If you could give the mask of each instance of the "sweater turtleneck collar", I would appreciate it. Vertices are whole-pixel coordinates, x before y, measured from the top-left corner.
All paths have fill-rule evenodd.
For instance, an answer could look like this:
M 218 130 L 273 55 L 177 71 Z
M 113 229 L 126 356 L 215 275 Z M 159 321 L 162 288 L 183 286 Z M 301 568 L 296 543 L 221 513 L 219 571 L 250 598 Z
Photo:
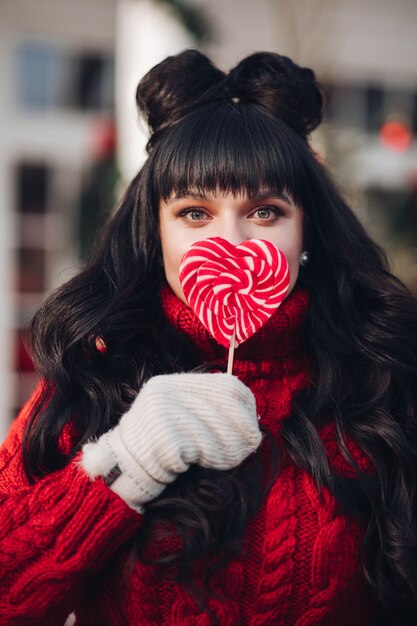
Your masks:
M 301 288 L 296 288 L 264 325 L 261 329 L 245 342 L 236 348 L 234 358 L 235 362 L 240 360 L 251 361 L 262 361 L 266 359 L 278 359 L 288 357 L 302 350 L 304 346 L 304 334 L 309 302 L 308 292 Z M 165 315 L 173 326 L 190 337 L 199 349 L 202 359 L 207 362 L 217 362 L 221 363 L 227 361 L 228 350 L 215 341 L 189 306 L 180 300 L 173 292 L 169 286 L 165 284 L 161 292 L 162 307 Z

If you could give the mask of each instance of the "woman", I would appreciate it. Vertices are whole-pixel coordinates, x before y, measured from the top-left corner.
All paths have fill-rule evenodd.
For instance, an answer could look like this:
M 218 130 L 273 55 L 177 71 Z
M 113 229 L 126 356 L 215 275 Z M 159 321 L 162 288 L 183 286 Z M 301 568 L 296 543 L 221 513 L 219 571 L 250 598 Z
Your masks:
M 414 624 L 417 617 L 416 443 L 417 304 L 405 287 L 388 272 L 385 258 L 346 205 L 308 144 L 308 136 L 322 119 L 322 95 L 313 73 L 274 53 L 254 53 L 225 75 L 198 51 L 186 51 L 159 64 L 139 83 L 136 102 L 150 125 L 149 158 L 128 189 L 88 267 L 49 297 L 32 322 L 32 351 L 43 383 L 15 422 L 1 452 L 1 624 L 63 624 L 70 613 L 77 624 L 332 625 Z M 211 337 L 185 302 L 178 276 L 180 258 L 193 242 L 218 235 L 235 244 L 252 237 L 271 241 L 287 255 L 292 279 L 286 301 L 259 331 L 235 351 L 234 377 L 224 373 L 227 352 Z

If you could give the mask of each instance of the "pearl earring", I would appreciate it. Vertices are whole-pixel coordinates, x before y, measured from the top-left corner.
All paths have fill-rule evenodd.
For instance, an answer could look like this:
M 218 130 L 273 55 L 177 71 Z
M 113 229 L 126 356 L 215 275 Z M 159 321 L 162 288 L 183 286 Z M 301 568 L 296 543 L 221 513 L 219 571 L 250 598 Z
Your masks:
M 303 267 L 307 265 L 309 261 L 310 257 L 310 255 L 308 251 L 306 250 L 301 253 L 299 263 L 301 267 Z

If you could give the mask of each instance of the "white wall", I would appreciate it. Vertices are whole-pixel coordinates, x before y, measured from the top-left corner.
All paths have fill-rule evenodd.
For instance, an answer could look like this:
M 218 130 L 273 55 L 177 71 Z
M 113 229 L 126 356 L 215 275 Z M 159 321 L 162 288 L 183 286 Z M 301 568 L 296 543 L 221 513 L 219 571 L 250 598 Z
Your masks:
M 10 377 L 10 364 L 12 360 L 12 340 L 11 331 L 15 313 L 14 302 L 11 296 L 12 290 L 12 244 L 14 236 L 13 216 L 10 211 L 12 193 L 7 149 L 8 143 L 5 136 L 6 126 L 4 122 L 7 118 L 9 105 L 6 93 L 10 93 L 11 77 L 9 58 L 9 47 L 7 38 L 0 28 L 0 83 L 5 97 L 0 98 L 0 118 L 2 125 L 2 139 L 0 143 L 0 280 L 1 287 L 0 292 L 0 442 L 7 432 L 9 415 L 13 392 Z
M 170 12 L 150 0 L 119 0 L 116 6 L 116 96 L 119 162 L 125 181 L 129 181 L 139 169 L 146 157 L 147 130 L 145 124 L 140 122 L 135 103 L 135 93 L 138 82 L 149 69 L 167 56 L 178 52 L 194 44 L 184 29 Z

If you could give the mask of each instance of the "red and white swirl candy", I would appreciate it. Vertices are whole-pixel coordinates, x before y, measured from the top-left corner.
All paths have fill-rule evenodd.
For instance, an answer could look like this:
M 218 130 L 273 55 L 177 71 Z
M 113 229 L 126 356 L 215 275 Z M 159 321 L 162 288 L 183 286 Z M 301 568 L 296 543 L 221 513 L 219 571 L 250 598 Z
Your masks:
M 185 298 L 200 320 L 210 333 L 219 343 L 228 348 L 234 331 L 236 347 L 251 336 L 266 322 L 283 301 L 288 289 L 290 277 L 288 263 L 284 254 L 274 245 L 267 241 L 255 239 L 245 241 L 236 246 L 219 237 L 213 237 L 194 243 L 184 255 L 181 261 L 179 275 Z

